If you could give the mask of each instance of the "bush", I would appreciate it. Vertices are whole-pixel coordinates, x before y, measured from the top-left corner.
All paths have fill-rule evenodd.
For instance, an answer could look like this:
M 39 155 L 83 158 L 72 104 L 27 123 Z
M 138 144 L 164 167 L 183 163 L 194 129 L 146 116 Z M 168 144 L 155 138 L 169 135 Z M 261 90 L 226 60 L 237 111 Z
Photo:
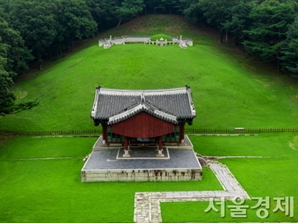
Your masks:
M 5 114 L 9 114 L 16 113 L 20 112 L 24 110 L 29 110 L 34 107 L 38 105 L 39 103 L 36 98 L 34 101 L 23 102 L 18 104 L 15 104 L 7 108 L 0 111 L 0 116 L 4 116 Z

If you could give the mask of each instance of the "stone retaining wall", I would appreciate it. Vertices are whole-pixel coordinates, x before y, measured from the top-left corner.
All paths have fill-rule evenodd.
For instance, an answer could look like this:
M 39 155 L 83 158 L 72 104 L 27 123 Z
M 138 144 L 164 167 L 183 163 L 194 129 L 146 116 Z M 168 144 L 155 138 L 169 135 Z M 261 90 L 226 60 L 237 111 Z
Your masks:
M 140 43 L 158 45 L 163 46 L 171 44 L 178 44 L 182 48 L 187 48 L 187 46 L 193 46 L 193 42 L 192 40 L 187 38 L 177 37 L 170 36 L 172 39 L 172 41 L 162 41 L 160 40 L 152 41 L 149 39 L 153 36 L 128 36 L 114 37 L 110 36 L 110 38 L 100 39 L 98 43 L 100 47 L 104 47 L 104 49 L 110 48 L 111 46 L 115 44 L 116 45 L 130 43 Z
M 197 181 L 202 179 L 202 169 L 162 169 L 158 170 L 148 169 L 140 169 L 138 170 L 99 170 L 81 171 L 81 181 L 84 182 L 112 181 L 188 181 L 192 180 L 193 181 Z

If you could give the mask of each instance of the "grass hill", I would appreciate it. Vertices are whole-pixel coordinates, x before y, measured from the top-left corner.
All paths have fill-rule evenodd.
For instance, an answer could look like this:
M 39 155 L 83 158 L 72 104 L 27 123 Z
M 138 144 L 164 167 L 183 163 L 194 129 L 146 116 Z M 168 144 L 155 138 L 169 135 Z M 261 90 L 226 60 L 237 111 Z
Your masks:
M 193 128 L 233 128 L 239 126 L 250 128 L 269 128 L 292 127 L 297 126 L 298 114 L 298 102 L 297 81 L 284 77 L 272 70 L 256 66 L 239 51 L 217 42 L 217 36 L 212 30 L 208 31 L 205 27 L 194 28 L 179 16 L 152 15 L 138 18 L 117 29 L 110 30 L 91 40 L 85 41 L 82 48 L 74 53 L 46 64 L 42 72 L 30 72 L 24 80 L 15 85 L 15 91 L 21 101 L 37 99 L 40 104 L 31 110 L 5 116 L 0 118 L 0 128 L 10 130 L 22 130 L 37 131 L 48 130 L 93 129 L 92 122 L 89 117 L 94 95 L 95 87 L 99 85 L 109 88 L 140 89 L 148 89 L 180 87 L 186 84 L 191 86 L 198 116 L 194 122 Z M 160 32 L 169 35 L 183 36 L 194 40 L 194 46 L 186 49 L 181 49 L 176 45 L 161 47 L 150 45 L 136 44 L 118 45 L 105 50 L 97 45 L 97 39 L 110 36 L 159 34 Z
M 298 115 L 298 102 L 297 81 L 279 74 L 273 68 L 250 60 L 238 49 L 218 42 L 217 33 L 205 27 L 194 27 L 178 16 L 170 15 L 151 15 L 138 18 L 116 29 L 105 32 L 93 39 L 84 41 L 77 45 L 76 51 L 57 60 L 46 63 L 43 71 L 32 71 L 19 79 L 14 90 L 20 101 L 38 99 L 39 105 L 31 110 L 0 117 L 0 129 L 39 131 L 46 130 L 95 129 L 89 117 L 94 95 L 95 87 L 99 85 L 110 88 L 141 89 L 180 87 L 186 84 L 191 86 L 198 116 L 195 120 L 193 128 L 229 128 L 240 127 L 262 128 L 297 127 Z M 96 138 L 60 137 L 13 137 L 8 140 L 0 135 L 0 222 L 10 223 L 33 222 L 133 222 L 134 192 L 223 190 L 210 168 L 203 168 L 203 180 L 199 182 L 110 182 L 80 183 L 80 172 L 84 164 L 81 160 L 90 153 Z M 203 137 L 191 136 L 195 151 L 203 155 L 220 156 L 258 156 L 258 158 L 243 158 L 221 159 L 228 167 L 250 196 L 261 198 L 270 197 L 270 215 L 264 220 L 257 217 L 255 212 L 264 210 L 264 205 L 256 209 L 249 208 L 247 218 L 240 220 L 250 222 L 284 222 L 297 221 L 297 212 L 292 219 L 280 210 L 273 214 L 276 203 L 273 198 L 294 197 L 293 211 L 298 209 L 298 174 L 292 174 L 298 171 L 298 138 L 297 133 L 262 133 L 257 136 L 241 137 Z M 240 221 L 227 210 L 225 218 L 221 218 L 219 212 L 204 213 L 209 202 L 187 202 L 161 203 L 162 218 L 164 222 L 205 222 Z M 170 35 L 181 35 L 194 39 L 194 46 L 184 50 L 176 46 L 157 47 L 152 45 L 134 44 L 115 46 L 105 50 L 97 45 L 97 39 L 113 36 L 131 35 L 163 34 Z M 252 207 L 256 205 L 257 201 L 248 200 L 244 203 Z M 234 204 L 228 201 L 227 205 Z

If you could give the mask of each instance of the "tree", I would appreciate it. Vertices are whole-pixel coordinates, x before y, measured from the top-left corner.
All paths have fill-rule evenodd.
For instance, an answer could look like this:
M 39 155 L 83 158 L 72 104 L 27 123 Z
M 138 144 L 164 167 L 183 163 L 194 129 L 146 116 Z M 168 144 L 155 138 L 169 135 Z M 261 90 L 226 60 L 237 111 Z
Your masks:
M 116 17 L 117 17 L 119 22 L 118 23 L 117 28 L 120 25 L 123 19 L 130 19 L 137 15 L 138 13 L 142 12 L 144 5 L 144 4 L 143 0 L 123 0 L 122 2 L 121 0 L 121 5 L 116 7 Z
M 249 15 L 253 7 L 253 3 L 249 1 L 247 2 L 243 0 L 238 2 L 239 3 L 229 8 L 229 13 L 228 13 L 226 21 L 222 23 L 223 29 L 228 31 L 228 32 L 234 39 L 236 45 L 237 45 L 245 39 L 244 29 L 245 30 L 246 30 L 250 27 L 251 23 L 251 19 L 250 19 Z
M 206 0 L 200 0 L 199 2 L 199 6 L 203 12 L 204 15 L 208 24 L 216 28 L 220 31 L 220 41 L 223 42 L 222 38 L 224 33 L 226 34 L 226 40 L 228 35 L 227 35 L 229 30 L 225 27 L 223 25 L 230 16 L 230 8 L 238 4 L 238 0 L 212 0 L 214 1 Z
M 73 41 L 79 40 L 93 36 L 96 32 L 97 23 L 93 19 L 88 7 L 84 0 L 61 0 L 59 10 L 56 14 L 56 19 L 59 26 L 58 28 L 62 41 L 66 42 L 71 43 L 72 49 L 73 51 L 74 49 Z
M 294 20 L 294 16 L 293 5 L 290 3 L 285 1 L 281 2 L 277 0 L 265 0 L 260 4 L 254 7 L 251 12 L 250 16 L 253 22 L 250 28 L 244 31 L 248 38 L 244 42 L 244 46 L 248 53 L 253 54 L 260 59 L 266 61 L 276 61 L 279 69 L 279 60 L 278 60 L 281 48 L 286 37 L 287 27 Z
M 7 58 L 5 66 L 5 69 L 8 73 L 11 78 L 15 77 L 19 74 L 28 69 L 27 65 L 29 61 L 33 59 L 33 58 L 30 52 L 25 45 L 25 43 L 23 39 L 18 32 L 13 29 L 9 27 L 8 23 L 2 18 L 0 16 L 0 36 L 2 37 L 2 41 L 7 47 L 7 52 L 6 56 Z
M 154 13 L 154 14 L 156 13 L 156 9 L 159 8 L 163 9 L 164 11 L 164 7 L 162 6 L 161 5 L 161 0 L 144 0 L 144 13 L 147 14 Z
M 9 74 L 5 69 L 6 63 L 6 59 L 8 48 L 8 46 L 2 42 L 2 38 L 0 36 L 0 114 L 2 113 L 6 113 L 13 104 L 15 100 L 15 96 L 13 94 L 10 90 L 13 84 L 13 82 Z
M 15 98 L 14 94 L 10 91 L 11 87 L 12 87 L 13 83 L 12 79 L 10 78 L 8 72 L 5 71 L 3 67 L 3 62 L 0 61 L 0 114 L 1 116 L 1 113 L 9 113 L 11 106 L 14 104 Z M 0 57 L 0 60 L 2 60 L 4 59 Z
M 162 5 L 166 8 L 169 13 L 169 14 L 176 13 L 177 9 L 178 10 L 180 2 L 177 0 L 161 0 Z
M 182 13 L 186 19 L 190 20 L 197 23 L 201 21 L 205 21 L 203 14 L 203 13 L 199 4 L 199 1 L 193 0 L 181 0 L 180 5 L 181 3 Z M 183 3 L 183 7 L 182 5 Z
M 54 4 L 50 2 L 38 1 L 15 1 L 10 13 L 11 18 L 10 22 L 13 28 L 20 31 L 22 37 L 24 38 L 26 46 L 31 50 L 33 54 L 36 58 L 38 62 L 40 70 L 43 60 L 43 56 L 48 54 L 48 51 L 52 44 L 57 34 L 56 29 L 56 23 L 54 13 L 57 9 Z
M 289 28 L 289 29 L 287 33 L 287 37 L 285 41 L 281 51 L 282 55 L 280 59 L 281 59 L 282 62 L 282 66 L 284 70 L 288 71 L 295 76 L 298 77 L 298 18 L 297 16 L 295 20 L 293 23 Z
M 110 28 L 116 25 L 117 25 L 115 14 L 116 1 L 114 0 L 86 0 L 86 3 L 91 13 L 94 20 L 97 24 L 97 31 L 102 31 Z

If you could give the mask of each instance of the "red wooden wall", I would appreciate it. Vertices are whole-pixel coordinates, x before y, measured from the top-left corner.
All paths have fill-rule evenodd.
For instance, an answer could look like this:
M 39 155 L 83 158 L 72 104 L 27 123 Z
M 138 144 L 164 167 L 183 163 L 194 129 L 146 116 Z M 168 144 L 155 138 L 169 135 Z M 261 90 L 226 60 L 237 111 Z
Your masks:
M 142 112 L 128 119 L 118 123 L 112 125 L 112 129 L 113 133 L 114 133 L 128 137 L 137 138 L 149 138 L 161 136 L 165 135 L 174 131 L 174 124 L 157 118 L 144 112 Z

